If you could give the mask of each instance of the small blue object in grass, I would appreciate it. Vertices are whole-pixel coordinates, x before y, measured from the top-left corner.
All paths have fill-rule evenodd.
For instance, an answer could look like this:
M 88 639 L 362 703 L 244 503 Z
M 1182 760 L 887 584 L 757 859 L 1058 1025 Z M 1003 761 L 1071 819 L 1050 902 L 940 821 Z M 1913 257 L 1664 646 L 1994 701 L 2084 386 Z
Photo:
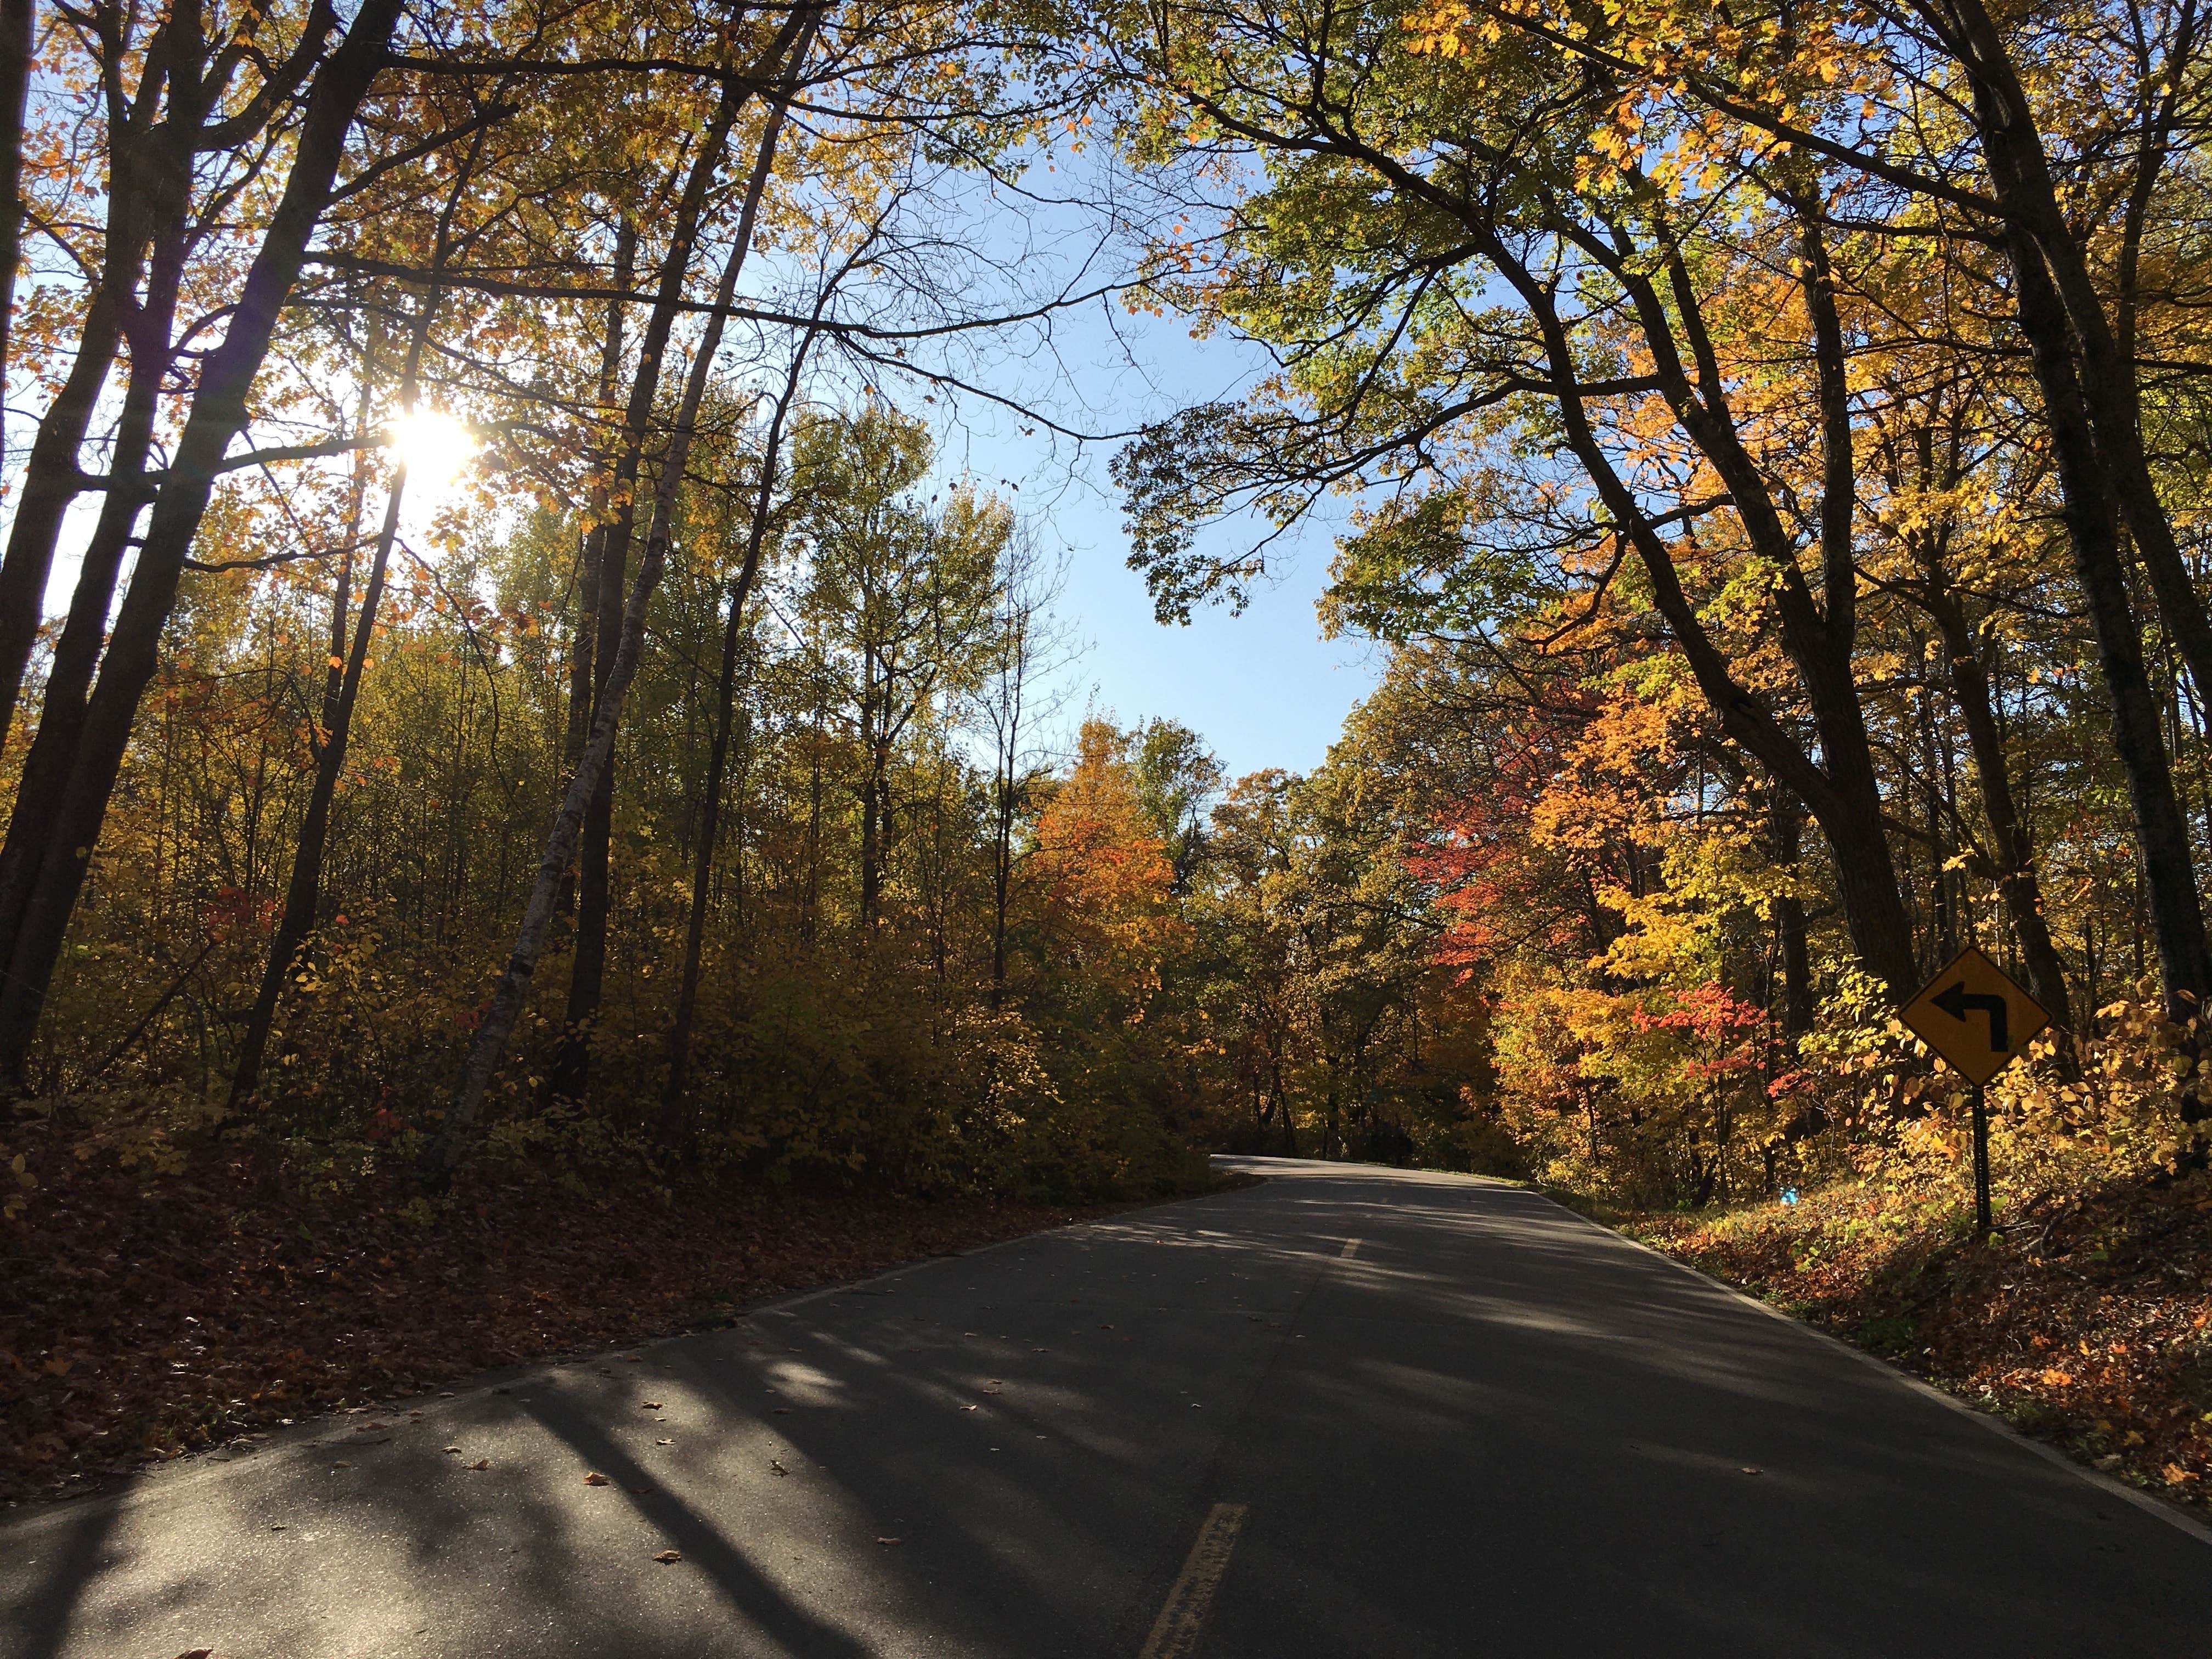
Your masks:
M 1798 1193 L 1795 1188 L 1784 1189 L 1781 1195 L 1781 1201 L 1786 1205 L 1795 1205 L 1798 1200 Z

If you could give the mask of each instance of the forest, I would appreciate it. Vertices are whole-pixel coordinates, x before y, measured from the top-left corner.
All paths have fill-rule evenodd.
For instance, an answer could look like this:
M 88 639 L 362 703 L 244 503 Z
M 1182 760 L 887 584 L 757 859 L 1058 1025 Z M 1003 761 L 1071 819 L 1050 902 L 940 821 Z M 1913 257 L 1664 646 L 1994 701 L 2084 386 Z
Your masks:
M 500 1191 L 675 1205 L 704 1229 L 732 1193 L 837 1204 L 1098 1205 L 1190 1188 L 1212 1149 L 1407 1163 L 1536 1182 L 1970 1388 L 2185 1498 L 2212 1474 L 2204 861 L 2212 856 L 2206 266 L 2212 64 L 2195 0 L 1988 7 L 1981 1 L 1382 0 L 1283 8 L 1166 0 L 799 0 L 793 4 L 5 0 L 0 49 L 7 527 L 0 575 L 0 1147 L 11 1306 L 0 1395 L 37 1419 L 9 1466 L 27 1480 L 208 1443 L 306 1362 L 208 1359 L 178 1401 L 148 1403 L 172 1297 L 127 1286 L 146 1205 L 307 1218 L 428 1260 Z M 1316 769 L 1227 776 L 1196 710 L 1085 710 L 1065 691 L 1079 637 L 1053 514 L 969 466 L 971 431 L 1003 418 L 1109 477 L 1161 623 L 1246 602 L 1302 528 L 1334 539 L 1318 628 L 1376 649 L 1382 677 Z M 1965 1089 L 1894 1018 L 1899 1003 L 1968 944 L 1996 957 L 2053 1017 L 1989 1094 L 1999 1240 L 1970 1240 Z M 1237 343 L 1264 365 L 1230 402 L 1079 414 L 1047 370 L 1060 327 L 1100 312 Z M 270 1401 L 369 1386 L 337 1364 Z M 2076 1285 L 2031 1330 L 2034 1274 Z

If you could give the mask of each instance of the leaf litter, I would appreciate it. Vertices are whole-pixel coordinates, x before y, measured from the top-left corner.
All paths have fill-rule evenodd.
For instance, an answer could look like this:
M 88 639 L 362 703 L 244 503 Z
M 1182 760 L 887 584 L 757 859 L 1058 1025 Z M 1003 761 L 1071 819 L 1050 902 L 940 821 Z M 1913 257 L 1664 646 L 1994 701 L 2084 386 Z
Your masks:
M 27 1210 L 0 1238 L 0 1500 L 47 1496 L 367 1400 L 400 1400 L 486 1370 L 727 1323 L 748 1302 L 865 1277 L 896 1265 L 1021 1236 L 1116 1209 L 809 1192 L 705 1178 L 665 1195 L 645 1179 L 595 1174 L 594 1196 L 580 1200 L 546 1172 L 514 1165 L 465 1170 L 452 1195 L 426 1212 L 408 1170 L 388 1170 L 332 1193 L 307 1194 L 251 1152 L 194 1148 L 182 1173 L 158 1175 L 65 1156 L 45 1159 Z
M 2203 1517 L 2212 1510 L 2212 1172 L 2122 1176 L 2081 1190 L 2035 1194 L 2000 1213 L 2006 1231 L 1978 1246 L 1955 1224 L 1964 1203 L 1955 1190 L 1917 1209 L 1874 1182 L 1844 1182 L 1790 1206 L 1759 1203 L 1714 1216 L 1656 1214 L 1614 1218 L 1636 1236 L 1708 1273 L 1772 1301 L 2082 1460 Z

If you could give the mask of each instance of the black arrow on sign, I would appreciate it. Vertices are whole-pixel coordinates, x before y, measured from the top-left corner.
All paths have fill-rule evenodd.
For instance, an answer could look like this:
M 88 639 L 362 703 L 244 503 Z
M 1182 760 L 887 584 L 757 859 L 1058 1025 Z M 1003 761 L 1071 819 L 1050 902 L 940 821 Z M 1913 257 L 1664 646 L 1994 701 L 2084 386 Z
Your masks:
M 2008 1004 L 2002 996 L 1968 994 L 1963 980 L 1930 999 L 1932 1005 L 1963 1024 L 1969 1009 L 1980 1009 L 1989 1016 L 1990 1047 L 1994 1053 L 2010 1053 Z

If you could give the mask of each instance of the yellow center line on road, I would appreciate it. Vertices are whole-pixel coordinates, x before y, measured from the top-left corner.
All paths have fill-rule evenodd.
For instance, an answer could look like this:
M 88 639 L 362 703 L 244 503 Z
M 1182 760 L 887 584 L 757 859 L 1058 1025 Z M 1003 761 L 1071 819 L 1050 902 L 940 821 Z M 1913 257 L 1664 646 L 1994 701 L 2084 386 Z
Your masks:
M 1352 1259 L 1356 1255 L 1363 1241 L 1358 1237 L 1352 1237 L 1346 1240 L 1340 1252 L 1340 1259 Z
M 1195 1652 L 1217 1589 L 1223 1577 L 1249 1507 L 1242 1504 L 1217 1503 L 1209 1512 L 1138 1659 L 1188 1659 Z

